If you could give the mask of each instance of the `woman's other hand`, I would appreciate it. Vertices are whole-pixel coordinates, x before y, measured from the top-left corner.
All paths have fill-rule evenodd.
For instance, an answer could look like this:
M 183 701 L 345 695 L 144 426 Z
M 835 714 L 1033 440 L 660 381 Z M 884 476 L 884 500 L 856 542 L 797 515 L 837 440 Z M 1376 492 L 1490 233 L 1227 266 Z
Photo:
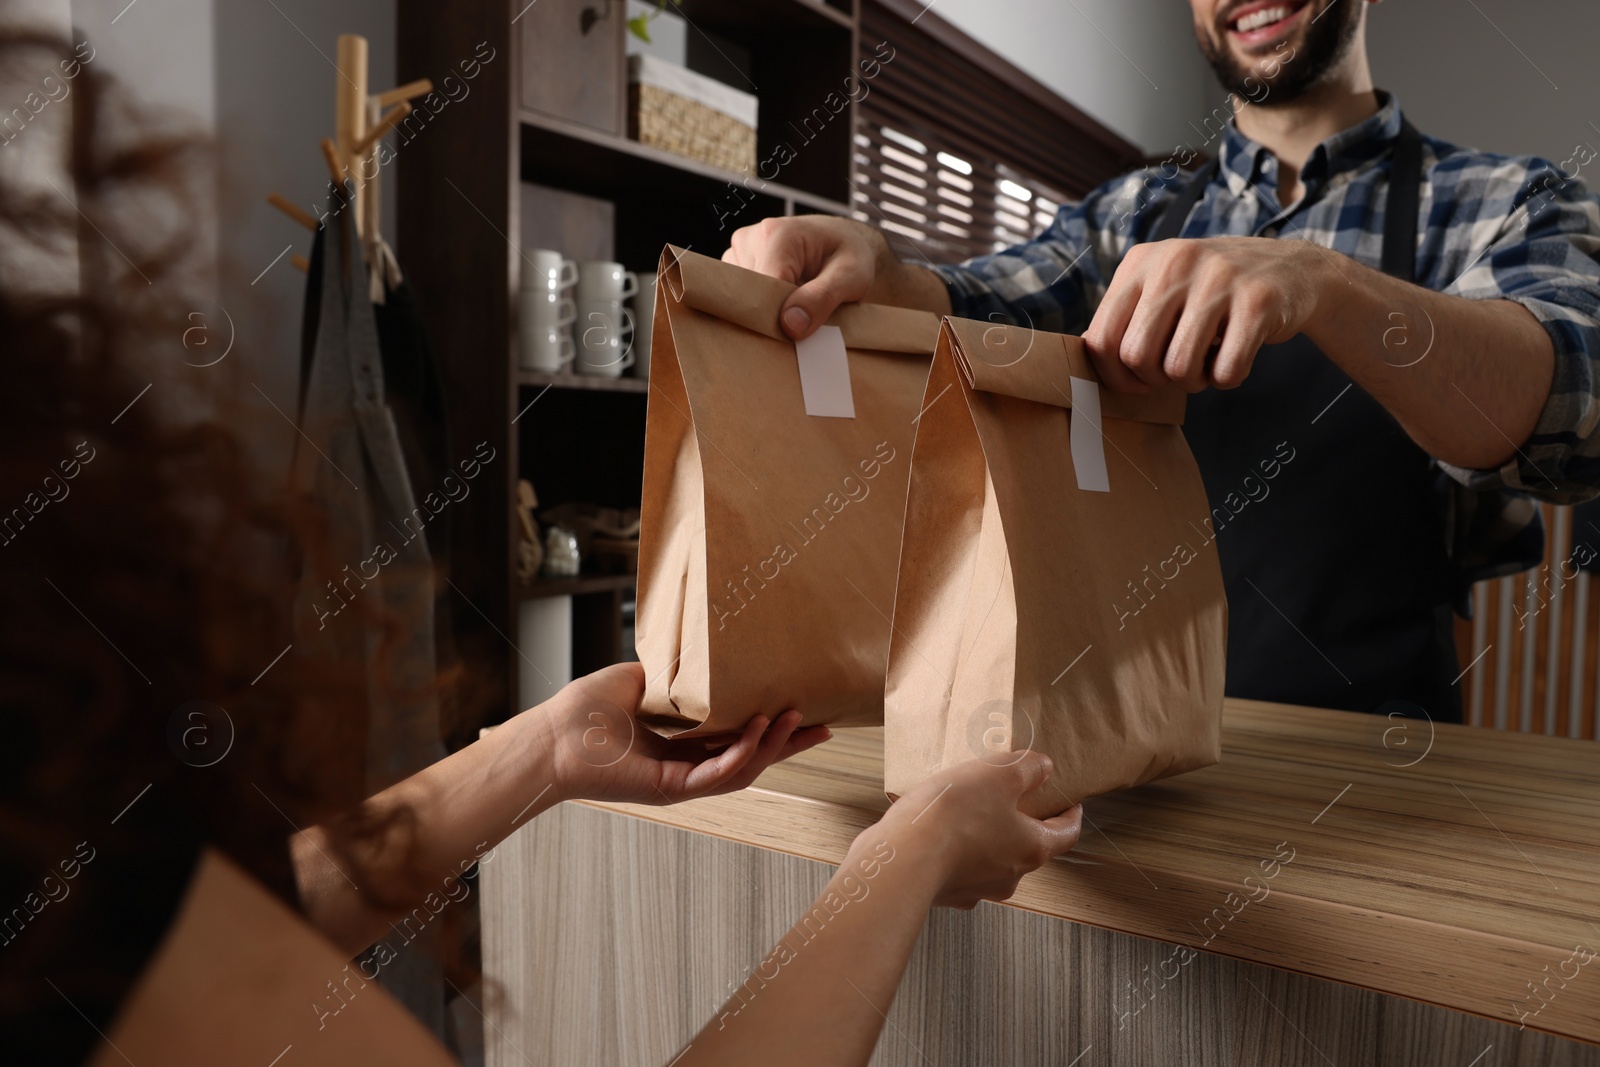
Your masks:
M 1042 754 L 1030 751 L 971 760 L 935 774 L 899 799 L 878 823 L 862 833 L 851 847 L 854 854 L 878 848 L 885 839 L 894 850 L 908 849 L 918 863 L 927 863 L 936 883 L 933 904 L 969 910 L 982 900 L 1005 900 L 1013 894 L 1021 877 L 1074 847 L 1079 840 L 1082 814 L 1078 806 L 1049 819 L 1036 819 L 1019 810 L 1019 802 L 1048 783 L 1052 762 Z

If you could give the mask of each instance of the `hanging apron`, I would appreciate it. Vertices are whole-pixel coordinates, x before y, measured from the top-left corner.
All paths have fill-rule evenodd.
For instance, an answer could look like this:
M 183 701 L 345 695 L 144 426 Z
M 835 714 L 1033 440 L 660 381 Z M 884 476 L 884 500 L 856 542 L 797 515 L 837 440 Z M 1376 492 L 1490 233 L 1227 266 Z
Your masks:
M 1436 721 L 1461 722 L 1451 603 L 1453 586 L 1446 541 L 1446 520 L 1433 461 L 1385 410 L 1303 334 L 1262 348 L 1247 379 L 1236 390 L 1209 389 L 1190 398 L 1184 428 L 1214 510 L 1204 532 L 1215 535 L 1229 603 L 1226 694 L 1235 697 L 1371 712 L 1425 713 Z M 1404 122 L 1393 149 L 1382 256 L 1383 272 L 1413 282 L 1422 169 L 1420 134 Z M 1215 159 L 1197 173 L 1155 224 L 1150 240 L 1176 238 L 1219 167 Z M 1373 358 L 1381 358 L 1380 340 L 1373 338 Z
M 406 454 L 385 390 L 385 361 L 380 352 L 380 333 L 346 189 L 333 190 L 329 222 L 317 231 L 307 284 L 299 437 L 291 469 L 291 490 L 327 515 L 327 574 L 307 569 L 296 596 L 294 641 L 310 655 L 326 655 L 366 664 L 367 739 L 365 769 L 368 794 L 373 794 L 443 757 L 435 637 L 435 585 L 430 546 L 440 531 L 436 525 L 419 526 Z M 363 955 L 364 974 L 377 970 L 383 985 L 441 1040 L 445 1037 L 444 989 L 440 966 L 441 926 L 433 922 L 414 934 L 415 946 L 398 931 L 384 938 L 389 950 Z
M 307 573 L 295 600 L 295 643 L 315 654 L 317 648 L 367 664 L 367 788 L 372 794 L 442 758 L 435 657 L 433 568 L 428 538 L 435 532 L 418 524 L 412 486 L 393 416 L 386 402 L 378 333 L 358 240 L 336 189 L 329 223 L 316 234 L 305 333 L 311 355 L 304 376 L 298 441 L 291 469 L 291 490 L 324 510 L 328 520 L 328 573 Z
M 404 471 L 408 474 L 413 498 L 445 486 L 446 477 L 455 473 L 451 457 L 455 455 L 438 362 L 427 339 L 418 302 L 385 241 L 366 241 L 381 258 L 381 266 L 371 269 L 368 293 L 376 325 L 383 395 L 396 427 Z M 300 406 L 304 410 L 320 331 L 323 296 L 324 246 L 320 230 L 314 242 L 306 283 L 306 304 L 301 329 Z M 449 678 L 460 665 L 448 588 L 441 576 L 435 583 L 434 639 L 436 676 Z M 448 507 L 429 521 L 423 538 L 430 556 L 434 561 L 450 560 L 455 511 Z M 465 717 L 457 692 L 447 686 L 440 691 L 439 726 L 447 745 Z

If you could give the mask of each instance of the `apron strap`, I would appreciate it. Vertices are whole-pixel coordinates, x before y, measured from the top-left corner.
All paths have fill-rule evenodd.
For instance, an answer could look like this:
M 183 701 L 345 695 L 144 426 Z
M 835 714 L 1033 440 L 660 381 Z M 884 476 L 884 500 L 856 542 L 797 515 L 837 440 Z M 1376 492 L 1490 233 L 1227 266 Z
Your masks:
M 1200 199 L 1213 177 L 1220 171 L 1219 158 L 1213 157 L 1191 177 L 1190 181 L 1184 186 L 1158 219 L 1150 234 L 1149 240 L 1156 241 L 1171 239 L 1180 236 L 1189 215 Z
M 1405 118 L 1395 139 L 1385 219 L 1382 271 L 1405 281 L 1415 281 L 1415 263 L 1422 170 L 1422 139 L 1417 130 Z M 1150 241 L 1166 240 L 1180 236 L 1189 216 L 1220 168 L 1219 160 L 1215 157 L 1194 174 L 1158 219 L 1149 236 Z
M 1401 128 L 1394 142 L 1385 218 L 1381 267 L 1383 272 L 1407 282 L 1414 282 L 1422 169 L 1422 142 L 1420 133 L 1403 117 Z

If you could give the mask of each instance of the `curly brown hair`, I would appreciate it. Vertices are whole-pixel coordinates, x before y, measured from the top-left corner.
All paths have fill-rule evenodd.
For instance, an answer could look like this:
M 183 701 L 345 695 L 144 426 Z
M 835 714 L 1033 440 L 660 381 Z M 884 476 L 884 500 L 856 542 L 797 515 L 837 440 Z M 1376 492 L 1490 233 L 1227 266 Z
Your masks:
M 363 666 L 308 648 L 274 659 L 291 644 L 290 605 L 304 568 L 333 576 L 339 564 L 318 557 L 327 516 L 284 495 L 282 475 L 262 476 L 244 446 L 253 418 L 229 363 L 202 368 L 184 341 L 217 282 L 195 205 L 207 203 L 211 152 L 198 138 L 161 132 L 68 42 L 41 35 L 0 40 L 0 70 L 64 70 L 78 59 L 71 95 L 55 107 L 71 121 L 70 150 L 58 174 L 0 180 L 0 335 L 5 375 L 0 392 L 0 886 L 0 1019 L 9 1030 L 8 1050 L 26 1060 L 72 1058 L 70 1034 L 85 1054 L 96 1037 L 79 1013 L 103 1030 L 169 922 L 201 848 L 217 846 L 288 901 L 296 899 L 285 838 L 295 829 L 356 808 L 363 798 L 366 733 Z M 77 285 L 48 286 L 17 263 L 62 263 Z M 351 842 L 384 829 L 339 819 Z

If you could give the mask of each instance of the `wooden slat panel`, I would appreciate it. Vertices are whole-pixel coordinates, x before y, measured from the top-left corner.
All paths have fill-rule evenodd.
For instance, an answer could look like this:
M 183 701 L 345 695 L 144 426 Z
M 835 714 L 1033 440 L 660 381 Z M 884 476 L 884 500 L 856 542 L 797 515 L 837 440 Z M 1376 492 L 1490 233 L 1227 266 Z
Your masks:
M 869 97 L 866 108 L 895 114 L 915 126 L 941 132 L 945 141 L 981 158 L 1005 159 L 1026 173 L 1054 178 L 1062 186 L 1079 195 L 1111 175 L 1136 165 L 1138 161 L 1079 155 L 1048 139 L 1049 133 L 1019 119 L 1011 102 L 1001 98 L 985 98 L 950 90 L 947 82 L 941 85 L 936 65 L 919 63 L 914 55 L 902 54 L 890 83 L 878 88 L 883 97 L 875 102 Z
M 1600 701 L 1600 595 L 1589 573 L 1575 573 L 1576 546 L 1600 544 L 1600 533 L 1575 528 L 1570 508 L 1540 505 L 1546 529 L 1545 563 L 1533 571 L 1478 584 L 1473 590 L 1475 621 L 1457 628 L 1457 651 L 1463 666 L 1479 660 L 1463 683 L 1469 723 L 1569 738 L 1597 740 L 1596 704 Z
M 1081 140 L 1112 155 L 1133 157 L 1139 149 L 1061 97 L 1057 93 L 942 18 L 927 0 L 876 0 L 862 6 L 862 14 L 869 28 L 878 28 L 877 15 L 914 24 L 936 43 L 945 46 L 994 77 L 1013 105 L 1020 100 L 1028 100 L 1042 108 L 1044 114 L 1076 131 Z
M 1233 935 L 1276 902 L 1278 894 L 1243 910 L 1211 947 L 1180 967 L 1169 944 L 1006 905 L 983 904 L 971 912 L 938 910 L 928 919 L 886 1020 L 872 1063 L 876 1067 L 925 1067 L 929 1064 L 1180 1064 L 1198 1067 L 1415 1067 L 1420 1064 L 1598 1067 L 1600 1049 L 1429 1005 L 1227 957 Z M 482 867 L 484 972 L 500 994 L 488 1008 L 488 1067 L 592 1067 L 669 1062 L 809 903 L 833 872 L 829 864 L 585 806 L 563 805 L 515 832 Z M 1186 903 L 1202 916 L 1224 895 L 1216 891 Z
M 1030 208 L 1018 222 L 1001 218 L 996 198 L 1001 179 L 1013 181 L 1055 205 L 1083 195 L 1102 182 L 1143 163 L 1139 150 L 1034 84 L 1021 85 L 1013 68 L 921 9 L 912 17 L 892 5 L 866 2 L 861 10 L 862 59 L 869 59 L 881 41 L 895 48 L 893 60 L 881 64 L 870 93 L 858 104 L 860 137 L 855 146 L 853 207 L 861 218 L 885 228 L 897 253 L 934 262 L 960 261 L 1030 239 L 1049 223 Z M 971 163 L 973 189 L 972 221 L 945 220 L 966 233 L 938 230 L 936 212 L 919 222 L 896 209 L 906 203 L 889 188 L 897 182 L 884 168 L 899 165 L 881 149 L 893 142 L 880 131 L 886 126 L 926 144 L 927 179 L 933 179 L 936 152 L 947 152 Z
M 862 12 L 862 41 L 888 40 L 898 51 L 874 85 L 874 92 L 913 110 L 931 127 L 962 137 L 988 158 L 1004 158 L 1033 175 L 1048 179 L 1055 173 L 1105 172 L 1099 180 L 1137 165 L 1143 156 L 1139 149 L 1092 120 L 1073 122 L 1019 95 L 994 75 L 899 18 L 880 14 L 876 4 L 866 3 Z M 871 108 L 872 96 L 863 103 Z
M 1571 509 L 1554 509 L 1554 528 L 1556 551 L 1550 558 L 1556 562 L 1552 570 L 1558 582 L 1556 599 L 1552 606 L 1551 648 L 1546 673 L 1547 680 L 1545 733 L 1552 736 L 1567 736 L 1567 724 L 1572 707 L 1571 688 L 1574 661 L 1577 657 L 1574 642 L 1576 637 L 1573 613 L 1577 590 L 1576 575 L 1570 567 L 1562 566 L 1572 559 Z M 1570 573 L 1572 580 L 1565 579 Z
M 1596 669 L 1597 644 L 1600 640 L 1600 587 L 1595 584 L 1593 575 L 1586 573 L 1581 575 L 1578 593 L 1575 598 L 1574 667 L 1574 699 L 1566 737 L 1597 738 L 1591 713 L 1596 697 L 1595 673 Z
M 1593 645 L 1588 617 L 1588 604 L 1591 581 L 1588 573 L 1580 573 L 1575 584 L 1571 605 L 1571 624 L 1566 673 L 1567 695 L 1566 715 L 1558 732 L 1559 736 L 1576 737 L 1581 736 L 1582 711 L 1590 674 L 1585 670 L 1589 659 L 1588 650 Z
M 864 145 L 858 144 L 855 149 L 858 169 L 872 175 L 873 180 L 906 186 L 933 199 L 937 199 L 937 189 L 944 188 L 974 200 L 971 206 L 947 199 L 943 201 L 975 215 L 974 225 L 995 225 L 998 220 L 993 207 L 992 192 L 1005 175 L 998 168 L 972 160 L 973 174 L 959 176 L 976 186 L 970 190 L 939 179 L 940 174 L 957 174 L 933 160 L 931 153 L 923 161 L 926 170 L 918 172 L 902 161 L 888 156 L 875 144 Z M 1041 196 L 1055 204 L 1062 203 L 1063 196 L 1033 183 L 1030 187 L 1037 198 Z M 886 173 L 886 167 L 904 171 L 923 181 L 926 187 L 910 186 L 903 178 Z M 894 144 L 892 147 L 915 157 L 908 149 Z M 1033 215 L 1033 204 L 1027 204 L 1028 215 Z M 1030 234 L 1039 227 L 1034 224 L 1029 230 Z
M 1510 576 L 1495 582 L 1496 623 L 1498 670 L 1496 680 L 1495 701 L 1491 718 L 1492 725 L 1498 729 L 1510 728 L 1514 692 L 1518 692 L 1517 671 L 1520 661 L 1515 640 L 1514 623 L 1518 601 L 1518 582 Z

